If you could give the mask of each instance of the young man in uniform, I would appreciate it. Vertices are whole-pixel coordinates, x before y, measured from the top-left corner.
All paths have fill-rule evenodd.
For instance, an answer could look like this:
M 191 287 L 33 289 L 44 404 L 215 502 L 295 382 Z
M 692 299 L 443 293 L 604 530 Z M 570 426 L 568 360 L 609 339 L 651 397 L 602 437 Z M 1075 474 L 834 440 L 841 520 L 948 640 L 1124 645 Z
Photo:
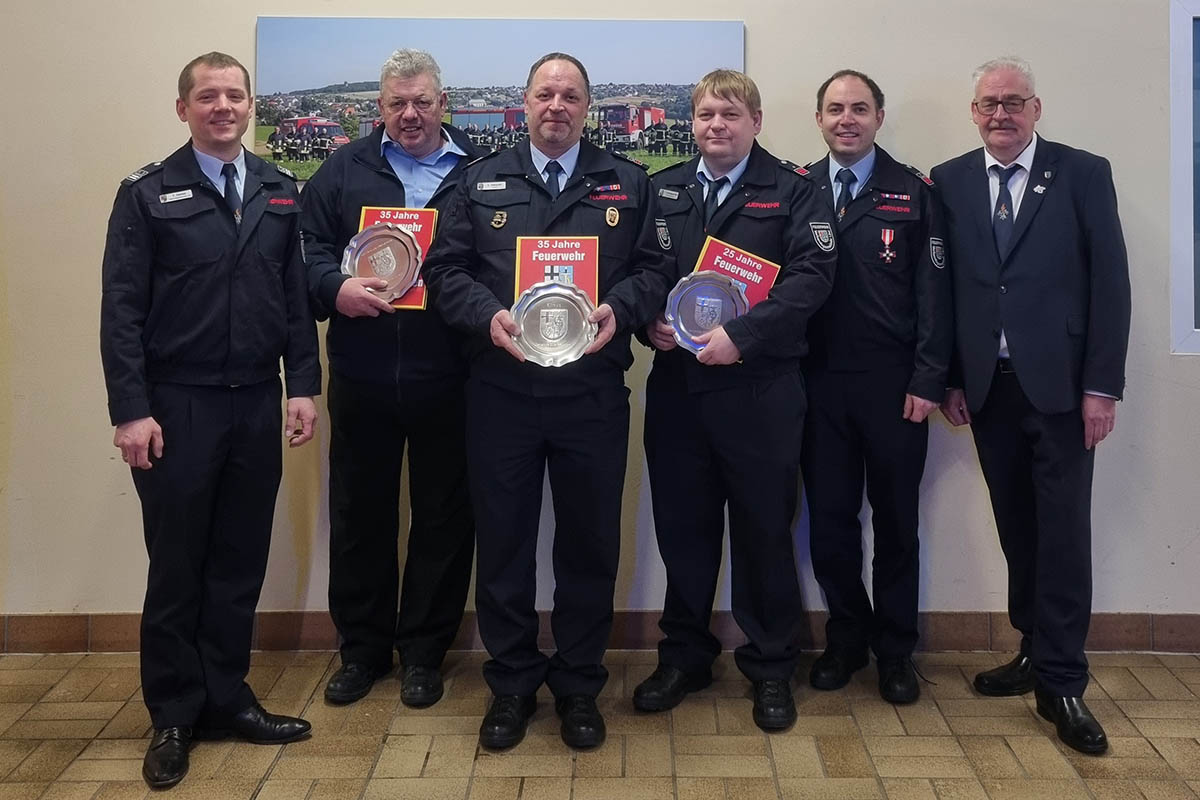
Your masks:
M 928 439 L 927 417 L 943 398 L 952 345 L 951 287 L 946 262 L 940 208 L 929 180 L 918 171 L 898 162 L 874 142 L 885 117 L 883 92 L 869 76 L 853 70 L 840 70 L 818 88 L 816 122 L 829 148 L 828 156 L 808 166 L 825 204 L 836 212 L 839 245 L 838 275 L 829 301 L 815 317 L 810 332 L 811 351 L 805 366 L 810 388 L 810 412 L 806 421 L 803 474 L 810 515 L 810 546 L 814 571 L 829 606 L 825 650 L 810 669 L 810 684 L 821 690 L 841 689 L 868 660 L 868 648 L 876 653 L 880 696 L 892 703 L 916 702 L 920 687 L 910 658 L 916 643 L 919 566 L 918 507 Z M 874 541 L 871 600 L 863 586 L 861 510 L 864 485 L 871 506 Z
M 315 326 L 308 307 L 300 236 L 298 195 L 292 176 L 245 151 L 241 143 L 254 109 L 247 70 L 231 56 L 214 52 L 193 59 L 180 74 L 176 110 L 192 139 L 168 158 L 137 170 L 121 183 L 110 219 L 103 264 L 101 349 L 115 444 L 130 467 L 141 503 L 150 570 L 141 624 L 142 693 L 155 730 L 142 768 L 146 782 L 157 789 L 173 785 L 187 774 L 190 740 L 235 735 L 253 743 L 278 744 L 306 737 L 311 727 L 305 720 L 266 713 L 246 683 L 255 610 L 266 569 L 276 496 L 282 469 L 281 430 L 295 447 L 313 438 L 320 373 Z M 282 420 L 278 363 L 284 362 L 287 416 Z

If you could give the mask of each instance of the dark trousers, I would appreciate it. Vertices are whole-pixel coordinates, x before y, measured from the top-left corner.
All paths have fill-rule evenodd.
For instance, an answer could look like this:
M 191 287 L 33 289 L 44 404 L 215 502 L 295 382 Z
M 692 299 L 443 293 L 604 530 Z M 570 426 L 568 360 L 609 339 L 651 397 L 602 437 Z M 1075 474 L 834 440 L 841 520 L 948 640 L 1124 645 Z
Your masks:
M 735 649 L 735 662 L 750 680 L 790 678 L 798 655 L 801 600 L 791 527 L 797 503 L 799 458 L 805 403 L 804 383 L 798 372 L 724 390 L 690 394 L 681 378 L 652 371 L 648 380 L 644 441 L 651 486 L 656 536 L 668 579 L 660 626 L 666 637 L 659 644 L 659 661 L 691 673 L 708 673 L 721 647 L 709 628 L 722 555 L 726 502 L 729 509 L 731 596 L 732 613 L 748 641 Z
M 143 697 L 155 728 L 221 723 L 256 702 L 244 679 L 248 670 L 254 615 L 266 569 L 276 496 L 282 471 L 281 387 L 277 379 L 254 385 L 234 388 L 158 384 L 151 387 L 151 413 L 163 429 L 163 456 L 148 470 L 131 470 L 142 507 L 145 540 L 149 557 L 147 588 L 141 623 L 141 670 Z
M 342 640 L 340 650 L 343 663 L 362 662 L 383 670 L 391 667 L 394 647 L 403 665 L 439 667 L 460 626 L 469 585 L 474 545 L 474 528 L 467 488 L 464 428 L 465 404 L 462 383 L 395 385 L 359 383 L 332 372 L 328 392 L 331 432 L 330 455 L 330 612 Z M 407 444 L 411 514 L 402 588 L 398 563 L 399 516 L 402 464 Z
M 918 512 L 920 484 L 927 454 L 928 424 L 909 422 L 902 417 L 911 367 L 905 365 L 860 372 L 813 371 L 808 374 L 810 409 L 805 425 L 803 475 L 810 516 L 810 547 L 814 572 L 830 610 L 826 630 L 827 647 L 860 651 L 872 647 L 878 658 L 903 658 L 911 654 L 917 641 L 919 570 Z M 871 507 L 874 544 L 871 573 L 873 605 L 864 585 L 862 531 L 859 517 L 863 502 L 864 484 Z
M 1010 623 L 1022 634 L 1021 651 L 1031 657 L 1039 684 L 1053 695 L 1082 696 L 1088 682 L 1088 666 L 1084 646 L 1090 622 L 1092 586 L 1090 513 L 1094 450 L 1085 450 L 1082 419 L 1079 409 L 1059 414 L 1042 414 L 1029 403 L 1015 373 L 998 371 L 983 407 L 973 415 L 972 429 L 1009 572 L 1008 598 Z
M 476 516 L 478 545 L 476 603 L 480 636 L 491 658 L 483 667 L 485 680 L 496 695 L 533 695 L 544 681 L 556 697 L 578 694 L 597 696 L 608 678 L 601 663 L 611 630 L 620 538 L 620 513 L 628 444 L 628 391 L 622 384 L 571 397 L 535 397 L 513 392 L 472 378 L 467 389 L 467 433 L 471 494 Z M 549 659 L 538 649 L 538 616 L 536 610 L 536 552 L 544 475 L 549 472 L 555 522 L 552 559 L 555 585 L 551 625 L 556 651 Z

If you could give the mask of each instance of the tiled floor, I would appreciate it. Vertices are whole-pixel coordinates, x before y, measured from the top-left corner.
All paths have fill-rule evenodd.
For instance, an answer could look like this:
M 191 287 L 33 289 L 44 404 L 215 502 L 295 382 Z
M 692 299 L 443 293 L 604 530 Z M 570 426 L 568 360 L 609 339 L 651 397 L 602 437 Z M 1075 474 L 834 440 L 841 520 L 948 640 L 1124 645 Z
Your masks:
M 601 699 L 610 737 L 598 751 L 574 754 L 561 743 L 551 702 L 544 696 L 525 742 L 507 753 L 480 752 L 475 735 L 489 695 L 480 675 L 481 653 L 456 653 L 447 661 L 447 696 L 430 710 L 411 710 L 400 704 L 398 681 L 382 680 L 365 700 L 348 707 L 327 706 L 319 692 L 337 660 L 328 652 L 256 652 L 250 682 L 270 711 L 304 714 L 315 726 L 309 741 L 274 748 L 229 742 L 196 744 L 189 776 L 165 798 L 311 800 L 414 798 L 421 800 L 658 800 L 850 800 L 860 798 L 971 800 L 1074 800 L 1162 800 L 1200 797 L 1200 658 L 1191 655 L 1095 654 L 1087 699 L 1111 737 L 1111 752 L 1101 759 L 1079 755 L 1058 745 L 1050 726 L 1034 714 L 1030 699 L 988 699 L 973 694 L 969 679 L 979 668 L 999 664 L 1002 656 L 983 653 L 934 653 L 917 656 L 928 681 L 918 705 L 895 709 L 877 698 L 873 667 L 862 671 L 845 691 L 820 694 L 799 682 L 799 723 L 788 733 L 765 736 L 751 722 L 748 686 L 723 654 L 712 689 L 690 697 L 671 714 L 636 714 L 628 698 L 633 687 L 653 670 L 654 652 L 611 652 L 611 679 Z M 149 796 L 139 774 L 150 722 L 140 699 L 136 654 L 0 656 L 0 799 L 111 800 Z

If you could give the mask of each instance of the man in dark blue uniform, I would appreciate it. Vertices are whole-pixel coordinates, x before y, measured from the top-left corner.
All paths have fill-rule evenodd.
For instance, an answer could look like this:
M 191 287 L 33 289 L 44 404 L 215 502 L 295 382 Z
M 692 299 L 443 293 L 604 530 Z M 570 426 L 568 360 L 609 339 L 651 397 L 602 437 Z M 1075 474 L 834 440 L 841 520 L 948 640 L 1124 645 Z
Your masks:
M 810 412 L 806 420 L 803 471 L 809 509 L 812 564 L 829 606 L 825 651 L 812 666 L 809 683 L 822 690 L 840 689 L 868 659 L 868 647 L 876 653 L 880 695 L 891 703 L 915 703 L 920 690 L 910 656 L 916 644 L 919 565 L 918 506 L 928 438 L 927 417 L 943 398 L 952 344 L 951 286 L 946 264 L 941 215 L 930 181 L 916 170 L 899 163 L 874 142 L 884 116 L 884 94 L 871 78 L 853 70 L 840 70 L 818 89 L 816 121 L 829 148 L 829 156 L 808 166 L 825 204 L 836 211 L 839 245 L 839 269 L 830 300 L 813 319 L 806 370 L 810 392 Z M 861 510 L 864 485 L 871 506 L 874 541 L 871 599 L 863 584 Z
M 661 314 L 645 328 L 645 340 L 657 350 L 647 385 L 645 442 L 658 544 L 668 575 L 657 670 L 633 692 L 634 707 L 648 711 L 665 711 L 711 682 L 711 666 L 721 647 L 708 628 L 722 555 L 726 501 L 729 507 L 733 614 L 748 641 L 735 650 L 736 665 L 754 684 L 753 719 L 764 730 L 786 729 L 797 717 L 790 682 L 798 654 L 801 601 L 790 526 L 796 509 L 805 390 L 799 368 L 808 322 L 830 292 L 836 261 L 831 212 L 798 166 L 774 157 L 754 141 L 762 122 L 761 96 L 754 82 L 740 72 L 719 69 L 700 79 L 692 94 L 693 125 L 700 156 L 654 175 L 660 212 L 658 227 L 678 279 L 692 272 L 708 236 L 780 266 L 769 295 L 743 315 L 702 335 L 705 344 L 698 356 L 678 346 Z
M 152 788 L 172 786 L 186 775 L 191 737 L 237 736 L 255 743 L 278 744 L 307 736 L 309 722 L 264 712 L 246 681 L 255 610 L 265 573 L 275 502 L 282 469 L 281 430 L 295 447 L 313 436 L 320 376 L 316 335 L 306 296 L 296 187 L 292 177 L 242 149 L 253 106 L 248 73 L 238 61 L 223 53 L 209 53 L 190 62 L 180 75 L 177 114 L 190 128 L 191 141 L 166 159 L 137 170 L 121 183 L 110 219 L 103 265 L 101 348 L 115 444 L 130 467 L 142 507 L 149 573 L 141 626 L 142 693 L 155 729 L 142 770 Z M 283 357 L 287 400 L 286 424 L 281 417 L 279 362 Z
M 623 372 L 633 363 L 628 337 L 661 310 L 672 279 L 655 233 L 653 192 L 643 168 L 580 140 L 591 95 L 584 67 L 571 56 L 553 52 L 533 64 L 525 92 L 529 138 L 470 166 L 424 270 L 440 314 L 469 338 L 470 374 L 467 391 L 467 436 L 471 491 L 478 531 L 476 606 L 481 637 L 491 657 L 483 672 L 495 697 L 481 727 L 480 742 L 487 747 L 509 747 L 520 741 L 535 707 L 535 692 L 545 682 L 555 696 L 563 740 L 571 747 L 594 747 L 604 740 L 606 727 L 594 701 L 608 677 L 601 663 L 611 628 L 620 535 L 620 511 L 628 441 L 629 407 Z M 582 359 L 551 369 L 526 362 L 513 340 L 520 331 L 511 314 L 517 236 L 598 236 L 598 308 L 590 315 L 599 332 Z M 556 526 L 554 546 L 555 600 L 551 621 L 557 651 L 549 660 L 539 651 L 535 555 L 544 477 L 548 467 L 553 492 Z
M 303 222 L 311 295 L 319 319 L 330 318 L 327 345 L 330 368 L 330 612 L 340 634 L 342 667 L 329 680 L 324 696 L 333 703 L 350 703 L 366 695 L 376 679 L 392 670 L 392 649 L 397 650 L 402 668 L 402 701 L 413 707 L 429 706 L 443 695 L 440 665 L 461 624 L 472 564 L 474 530 L 468 498 L 463 427 L 465 366 L 457 338 L 432 309 L 397 309 L 370 292 L 387 284 L 380 279 L 352 278 L 340 272 L 343 251 L 360 227 L 364 207 L 430 207 L 444 212 L 468 160 L 481 154 L 461 131 L 441 123 L 447 102 L 436 61 L 425 51 L 398 50 L 382 67 L 379 107 L 384 122 L 371 135 L 336 150 L 308 183 L 303 194 Z M 399 501 L 402 463 L 408 445 L 411 513 L 402 593 L 398 563 Z
M 1095 449 L 1115 427 L 1116 404 L 1124 392 L 1131 305 L 1128 265 L 1110 164 L 1102 157 L 1041 138 L 1034 130 L 1042 109 L 1028 62 L 1002 57 L 977 68 L 971 112 L 985 146 L 934 168 L 947 213 L 956 309 L 955 368 L 942 410 L 953 425 L 970 424 L 1009 571 L 1008 596 L 1010 622 L 1022 635 L 1019 653 L 1008 663 L 975 676 L 975 690 L 989 696 L 1015 696 L 1034 690 L 1038 714 L 1055 724 L 1060 740 L 1082 753 L 1101 754 L 1108 748 L 1106 734 L 1082 698 L 1088 683 L 1088 663 L 1084 651 L 1091 613 L 1091 494 Z

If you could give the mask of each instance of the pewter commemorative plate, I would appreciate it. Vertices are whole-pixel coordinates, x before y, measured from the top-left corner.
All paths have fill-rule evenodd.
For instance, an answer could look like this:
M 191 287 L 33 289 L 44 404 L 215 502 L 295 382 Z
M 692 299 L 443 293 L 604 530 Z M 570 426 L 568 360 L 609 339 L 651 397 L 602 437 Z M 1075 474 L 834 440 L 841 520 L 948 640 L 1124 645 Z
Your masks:
M 712 330 L 745 313 L 749 306 L 744 289 L 728 276 L 709 270 L 701 270 L 689 274 L 682 278 L 671 291 L 667 298 L 666 319 L 673 329 L 674 337 L 679 345 L 694 353 L 699 353 L 704 347 L 695 341 L 695 337 Z
M 373 291 L 385 302 L 389 302 L 401 296 L 415 284 L 418 278 L 422 255 L 420 247 L 412 233 L 404 228 L 389 222 L 379 222 L 365 228 L 350 240 L 344 252 L 341 271 L 352 277 L 384 279 L 388 284 L 385 288 Z
M 518 299 L 512 309 L 512 315 L 520 329 L 520 335 L 516 337 L 515 343 L 529 361 L 547 367 L 561 366 L 577 360 L 595 339 L 599 327 L 587 318 L 595 309 L 588 295 L 573 284 L 554 281 L 544 281 L 529 287 Z

